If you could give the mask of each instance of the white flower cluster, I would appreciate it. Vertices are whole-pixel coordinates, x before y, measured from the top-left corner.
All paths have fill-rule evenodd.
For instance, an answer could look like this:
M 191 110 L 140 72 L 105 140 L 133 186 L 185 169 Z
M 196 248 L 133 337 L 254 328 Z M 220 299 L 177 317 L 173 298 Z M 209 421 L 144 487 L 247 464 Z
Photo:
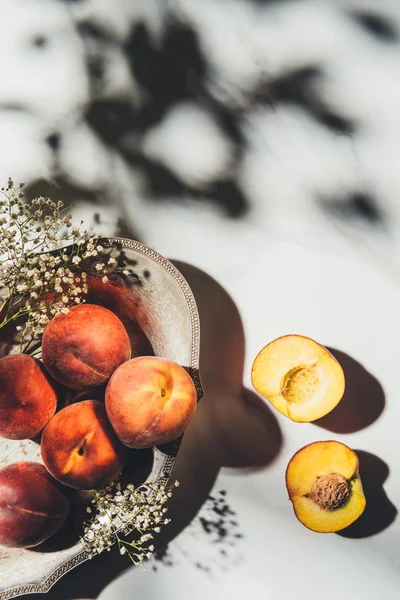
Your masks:
M 21 339 L 27 334 L 39 335 L 45 325 L 59 312 L 68 312 L 69 306 L 83 302 L 88 290 L 86 266 L 88 260 L 100 254 L 103 249 L 98 242 L 99 236 L 82 229 L 82 221 L 79 227 L 73 226 L 71 214 L 67 214 L 61 201 L 55 202 L 48 198 L 39 197 L 26 204 L 22 190 L 24 183 L 16 187 L 10 178 L 6 187 L 0 189 L 0 288 L 6 295 L 0 328 L 12 321 L 18 322 L 17 330 L 22 332 Z M 114 266 L 101 262 L 96 264 L 96 273 L 103 276 L 103 281 L 107 281 L 106 272 Z
M 82 541 L 91 558 L 105 550 L 109 551 L 114 543 L 117 543 L 121 554 L 127 554 L 135 565 L 143 566 L 145 560 L 150 559 L 154 550 L 154 546 L 147 543 L 154 538 L 154 533 L 159 533 L 162 525 L 166 525 L 170 521 L 166 516 L 167 509 L 165 505 L 172 494 L 171 489 L 157 483 L 145 483 L 136 488 L 130 483 L 123 489 L 120 482 L 115 481 L 101 490 L 93 491 L 92 506 L 87 508 L 87 512 L 94 515 L 91 520 L 84 523 L 84 530 Z M 130 541 L 120 536 L 125 536 L 130 533 L 133 535 L 134 540 Z M 173 486 L 178 487 L 178 481 Z

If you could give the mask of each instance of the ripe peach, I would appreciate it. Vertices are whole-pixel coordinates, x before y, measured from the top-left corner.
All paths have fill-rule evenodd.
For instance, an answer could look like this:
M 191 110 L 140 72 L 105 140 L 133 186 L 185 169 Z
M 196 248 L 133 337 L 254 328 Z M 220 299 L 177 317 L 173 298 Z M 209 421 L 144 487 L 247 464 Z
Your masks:
M 329 440 L 311 443 L 298 451 L 289 462 L 286 473 L 286 485 L 296 516 L 301 523 L 311 530 L 322 533 L 335 532 L 345 528 L 358 519 L 365 509 L 366 503 L 361 481 L 358 471 L 358 458 L 355 452 L 344 444 L 336 441 Z
M 272 341 L 261 350 L 253 362 L 251 377 L 254 388 L 273 405 L 275 409 L 295 422 L 311 422 L 329 413 L 339 402 L 344 394 L 345 384 L 343 369 L 339 363 L 327 349 L 312 339 L 304 336 L 296 335 L 286 335 Z
M 54 414 L 57 406 L 57 397 L 55 388 L 40 361 L 25 354 L 14 354 L 0 359 L 0 436 L 9 439 L 21 440 L 36 437 Z
M 102 306 L 110 310 L 117 315 L 123 324 L 128 334 L 131 344 L 131 357 L 150 355 L 154 354 L 151 344 L 139 323 L 148 324 L 150 316 L 148 311 L 143 305 L 143 293 L 138 293 L 139 285 L 129 284 L 127 278 L 120 274 L 111 274 L 106 282 L 103 282 L 101 277 L 96 275 L 89 275 L 87 282 L 88 287 L 87 302 L 91 302 Z
M 116 436 L 107 418 L 106 412 L 103 404 L 96 400 L 87 400 L 66 406 L 52 418 L 43 431 L 41 441 L 41 452 L 43 463 L 52 476 L 64 485 L 77 489 L 88 489 L 99 488 L 109 483 L 120 474 L 127 460 L 127 451 Z
M 60 314 L 50 321 L 44 331 L 42 341 L 42 355 L 44 364 L 50 373 L 57 381 L 70 388 L 78 390 L 98 386 L 106 382 L 115 369 L 122 363 L 129 359 L 131 351 L 129 337 L 123 325 L 116 315 L 106 308 L 92 304 L 83 304 L 71 308 L 67 314 Z
M 4 546 L 26 548 L 36 546 L 49 538 L 61 528 L 69 512 L 70 502 L 60 489 L 59 485 L 52 478 L 43 465 L 32 462 L 17 462 L 0 469 L 0 544 Z
M 106 389 L 105 404 L 108 417 L 119 439 L 128 447 L 140 449 L 166 443 L 175 439 L 181 435 L 190 422 L 195 412 L 197 404 L 196 390 L 190 375 L 176 362 L 153 356 L 134 358 L 120 366 L 111 377 Z

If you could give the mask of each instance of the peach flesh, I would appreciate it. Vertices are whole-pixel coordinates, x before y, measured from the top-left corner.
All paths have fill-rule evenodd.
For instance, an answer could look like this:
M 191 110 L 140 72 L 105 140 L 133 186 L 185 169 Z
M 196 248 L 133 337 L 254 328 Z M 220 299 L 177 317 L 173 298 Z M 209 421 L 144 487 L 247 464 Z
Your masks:
M 128 335 L 123 325 L 116 315 L 104 307 L 92 304 L 83 304 L 71 308 L 67 314 L 60 314 L 50 321 L 44 332 L 42 342 L 42 352 L 43 362 L 52 376 L 60 383 L 68 387 L 79 391 L 104 384 L 118 366 L 130 358 L 131 348 Z
M 366 504 L 362 486 L 358 471 L 358 458 L 355 452 L 342 443 L 330 440 L 322 442 L 314 442 L 302 448 L 293 456 L 288 465 L 286 473 L 286 483 L 289 495 L 296 516 L 302 524 L 313 531 L 323 533 L 335 532 L 345 528 L 350 525 L 361 516 Z
M 43 463 L 52 476 L 64 485 L 77 489 L 98 489 L 108 484 L 120 474 L 127 461 L 127 451 L 115 434 L 107 418 L 105 409 L 103 404 L 96 400 L 87 400 L 69 405 L 56 414 L 43 431 L 41 443 L 41 451 Z
M 316 420 L 330 412 L 339 402 L 344 394 L 345 384 L 344 373 L 339 363 L 327 349 L 310 338 L 297 335 L 289 335 L 275 339 L 261 350 L 253 362 L 251 375 L 254 388 L 281 413 L 292 420 L 298 422 L 308 422 Z
M 195 413 L 197 404 L 196 390 L 192 379 L 185 369 L 175 362 L 161 358 L 152 356 L 134 358 L 120 366 L 111 377 L 106 389 L 105 403 L 108 417 L 119 439 L 128 447 L 140 449 L 162 444 L 172 441 L 181 435 L 189 424 Z
M 54 414 L 57 406 L 57 396 L 54 386 L 40 361 L 25 354 L 14 354 L 0 359 L 0 436 L 9 439 L 19 440 L 32 438 L 37 436 Z
M 59 485 L 52 478 L 43 465 L 31 462 L 19 462 L 3 467 L 0 471 L 0 544 L 11 547 L 28 548 L 36 546 L 48 539 L 58 531 L 64 523 L 70 509 L 70 502 L 60 489 Z

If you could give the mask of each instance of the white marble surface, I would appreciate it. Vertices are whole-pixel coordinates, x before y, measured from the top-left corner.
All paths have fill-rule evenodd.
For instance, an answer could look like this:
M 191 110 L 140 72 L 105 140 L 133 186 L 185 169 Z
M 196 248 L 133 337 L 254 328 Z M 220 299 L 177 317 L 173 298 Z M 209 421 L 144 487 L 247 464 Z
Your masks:
M 382 386 L 385 398 L 383 414 L 360 430 L 336 433 L 312 424 L 298 425 L 276 414 L 283 438 L 282 450 L 271 464 L 256 468 L 244 459 L 245 468 L 222 467 L 213 490 L 225 489 L 244 536 L 233 546 L 232 555 L 223 560 L 207 537 L 184 530 L 170 545 L 175 565 L 126 571 L 98 595 L 99 600 L 214 598 L 226 597 L 234 600 L 257 595 L 282 600 L 295 596 L 298 600 L 397 599 L 400 595 L 400 521 L 396 518 L 386 529 L 360 539 L 311 533 L 295 519 L 285 488 L 284 472 L 291 455 L 303 445 L 316 440 L 337 439 L 356 449 L 374 454 L 390 469 L 381 490 L 395 507 L 400 508 L 400 471 L 397 458 L 400 409 L 398 399 L 400 279 L 399 275 L 400 239 L 399 162 L 400 150 L 400 43 L 378 41 L 345 18 L 345 10 L 371 7 L 386 16 L 395 29 L 400 30 L 399 1 L 315 0 L 259 5 L 241 1 L 181 0 L 169 4 L 195 26 L 213 69 L 212 93 L 242 107 L 246 116 L 241 125 L 247 144 L 241 164 L 233 164 L 231 142 L 218 133 L 218 126 L 202 107 L 186 102 L 171 108 L 157 128 L 148 130 L 139 143 L 144 154 L 165 164 L 186 183 L 196 187 L 224 171 L 237 170 L 237 178 L 249 202 L 250 211 L 239 220 L 230 220 L 210 201 L 148 202 L 141 173 L 131 168 L 115 150 L 109 149 L 81 118 L 90 93 L 82 61 L 82 48 L 73 24 L 89 17 L 110 27 L 116 40 L 124 40 L 128 34 L 127 24 L 144 17 L 156 38 L 163 26 L 163 12 L 158 2 L 149 2 L 146 9 L 134 10 L 128 1 L 89 0 L 66 5 L 48 0 L 1 0 L 0 13 L 2 25 L 0 71 L 7 85 L 0 88 L 0 103 L 25 103 L 29 112 L 0 111 L 0 177 L 31 179 L 54 176 L 54 157 L 43 140 L 56 129 L 64 135 L 58 158 L 69 181 L 86 189 L 114 188 L 117 204 L 99 209 L 111 230 L 118 215 L 140 231 L 141 239 L 165 256 L 195 266 L 214 278 L 231 296 L 243 320 L 245 340 L 243 384 L 250 389 L 250 368 L 255 355 L 269 340 L 289 332 L 307 335 L 357 360 Z M 300 107 L 291 104 L 253 108 L 242 104 L 242 90 L 259 79 L 311 64 L 321 64 L 325 72 L 316 89 L 326 103 L 360 125 L 354 136 L 336 135 L 318 123 Z M 375 196 L 387 220 L 377 227 L 361 219 L 345 220 L 322 211 L 317 197 L 341 196 L 361 190 Z M 121 75 L 109 81 L 105 97 L 123 96 L 139 107 L 146 97 L 116 49 L 112 71 Z M 41 33 L 44 24 L 55 43 L 51 54 L 27 58 L 22 56 L 25 41 L 38 26 Z M 226 420 L 234 455 L 241 457 L 241 432 L 229 429 L 229 409 L 218 415 Z M 224 337 L 230 338 L 226 324 L 215 323 L 214 335 L 224 353 Z M 90 220 L 96 207 L 87 202 L 77 206 L 75 214 Z M 218 381 L 223 354 L 206 378 Z M 194 564 L 203 561 L 213 564 L 212 573 L 206 573 Z M 229 392 L 229 381 L 216 399 Z M 211 308 L 216 298 L 210 294 L 208 301 Z M 78 585 L 72 597 L 81 595 Z

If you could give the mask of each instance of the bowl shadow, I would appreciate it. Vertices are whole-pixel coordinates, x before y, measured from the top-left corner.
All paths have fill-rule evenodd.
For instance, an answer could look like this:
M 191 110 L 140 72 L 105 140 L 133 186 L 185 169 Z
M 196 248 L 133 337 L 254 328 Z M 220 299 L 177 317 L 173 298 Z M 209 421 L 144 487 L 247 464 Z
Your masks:
M 396 507 L 387 496 L 385 491 L 383 485 L 389 474 L 389 467 L 382 459 L 371 453 L 361 450 L 355 450 L 359 458 L 359 469 L 366 499 L 366 507 L 363 513 L 358 520 L 343 530 L 336 533 L 342 537 L 355 539 L 359 539 L 369 537 L 379 533 L 390 526 L 396 518 L 398 512 Z
M 221 467 L 263 469 L 276 458 L 282 446 L 282 435 L 276 417 L 265 403 L 254 393 L 243 386 L 243 373 L 245 353 L 245 339 L 243 326 L 239 312 L 232 299 L 219 283 L 202 270 L 183 262 L 174 261 L 175 265 L 187 280 L 194 294 L 199 312 L 201 329 L 200 374 L 205 394 L 198 406 L 196 415 L 184 436 L 171 477 L 181 482 L 174 494 L 169 507 L 171 522 L 157 538 L 157 547 L 162 547 L 182 531 L 196 515 L 207 498 Z
M 356 360 L 344 352 L 333 348 L 327 348 L 338 361 L 343 368 L 346 384 L 344 395 L 339 403 L 330 413 L 314 422 L 317 426 L 338 434 L 351 433 L 365 429 L 378 419 L 385 407 L 385 394 L 383 388 L 378 380 Z
M 264 469 L 279 455 L 282 444 L 282 435 L 277 419 L 267 405 L 255 394 L 243 386 L 243 375 L 245 352 L 245 339 L 243 326 L 239 312 L 232 299 L 219 283 L 202 270 L 183 262 L 174 261 L 175 265 L 185 278 L 192 290 L 199 310 L 201 329 L 200 358 L 200 372 L 204 395 L 198 405 L 195 416 L 185 432 L 171 475 L 171 481 L 178 480 L 181 484 L 175 490 L 168 507 L 168 517 L 172 520 L 153 541 L 157 551 L 163 548 L 189 525 L 207 499 L 221 468 Z M 115 546 L 109 552 L 105 552 L 68 573 L 46 594 L 25 595 L 32 600 L 71 600 L 75 598 L 96 598 L 107 585 L 131 565 L 128 557 L 121 557 Z

